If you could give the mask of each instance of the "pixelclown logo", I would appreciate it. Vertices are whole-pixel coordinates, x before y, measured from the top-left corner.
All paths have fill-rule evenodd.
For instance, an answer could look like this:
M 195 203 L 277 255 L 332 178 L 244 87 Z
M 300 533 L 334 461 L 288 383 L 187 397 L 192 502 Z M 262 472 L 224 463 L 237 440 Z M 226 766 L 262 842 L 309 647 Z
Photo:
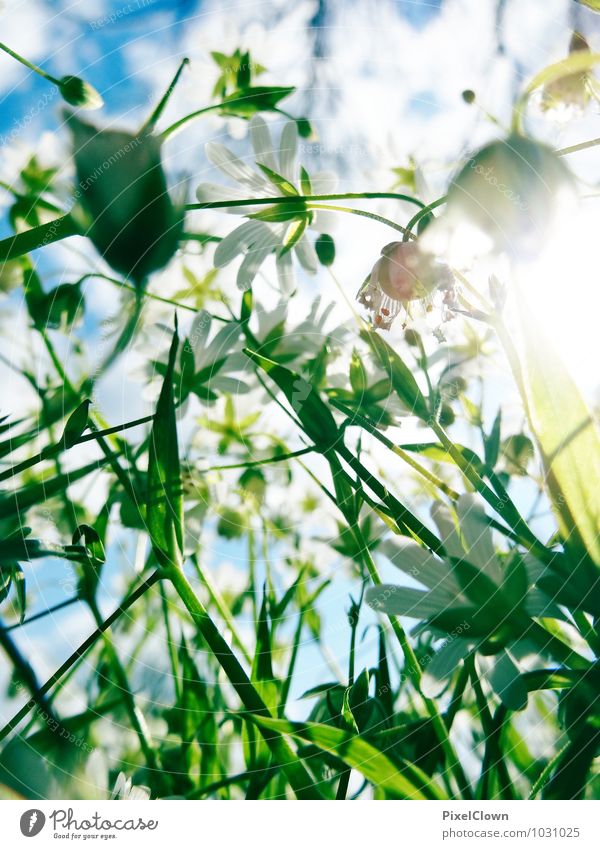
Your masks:
M 46 818 L 42 811 L 38 809 L 30 809 L 23 813 L 20 820 L 20 828 L 23 835 L 27 837 L 32 837 L 38 835 L 44 827 Z

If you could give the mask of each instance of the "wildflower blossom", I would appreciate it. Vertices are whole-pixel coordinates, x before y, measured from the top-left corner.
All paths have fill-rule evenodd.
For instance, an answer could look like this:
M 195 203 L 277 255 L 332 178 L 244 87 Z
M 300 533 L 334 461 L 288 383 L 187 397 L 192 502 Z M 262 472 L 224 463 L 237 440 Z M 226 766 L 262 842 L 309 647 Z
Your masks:
M 418 300 L 428 304 L 434 292 L 439 289 L 448 291 L 452 290 L 453 280 L 449 267 L 435 261 L 431 256 L 423 252 L 418 242 L 392 242 L 384 247 L 369 276 L 359 291 L 357 300 L 371 312 L 375 326 L 382 329 L 389 329 L 395 319 L 402 311 L 409 312 L 411 302 Z
M 485 513 L 472 495 L 462 495 L 457 505 L 460 532 L 450 512 L 439 504 L 433 505 L 432 514 L 448 557 L 443 561 L 408 539 L 384 543 L 380 549 L 394 565 L 425 588 L 384 584 L 369 588 L 365 599 L 373 609 L 391 615 L 399 615 L 423 620 L 422 630 L 427 629 L 445 640 L 427 666 L 423 684 L 424 692 L 439 695 L 460 661 L 475 649 L 486 656 L 482 670 L 499 697 L 512 707 L 523 707 L 524 687 L 519 678 L 518 659 L 536 652 L 536 648 L 520 635 L 522 618 L 539 617 L 563 618 L 561 611 L 544 592 L 535 586 L 546 568 L 531 556 L 513 553 L 504 561 L 496 554 Z
M 298 141 L 296 122 L 287 122 L 282 129 L 278 150 L 274 145 L 268 126 L 259 115 L 252 117 L 249 127 L 258 172 L 239 159 L 221 143 L 209 142 L 206 146 L 206 154 L 210 162 L 226 176 L 236 181 L 242 189 L 206 183 L 200 185 L 197 190 L 197 197 L 200 203 L 227 200 L 244 200 L 250 191 L 253 198 L 273 198 L 273 205 L 268 207 L 259 205 L 227 208 L 228 213 L 246 215 L 250 219 L 225 236 L 215 251 L 214 263 L 216 267 L 224 267 L 243 253 L 244 257 L 237 273 L 237 286 L 243 290 L 249 288 L 262 264 L 271 254 L 275 255 L 278 278 L 281 291 L 286 294 L 291 293 L 296 285 L 291 256 L 293 252 L 306 272 L 314 275 L 318 267 L 318 259 L 314 247 L 305 234 L 308 228 L 319 231 L 330 228 L 330 218 L 307 208 L 302 195 L 330 193 L 335 187 L 337 180 L 332 174 L 320 173 L 310 177 L 302 167 L 299 172 L 296 157 Z M 299 201 L 277 204 L 277 198 L 296 197 Z

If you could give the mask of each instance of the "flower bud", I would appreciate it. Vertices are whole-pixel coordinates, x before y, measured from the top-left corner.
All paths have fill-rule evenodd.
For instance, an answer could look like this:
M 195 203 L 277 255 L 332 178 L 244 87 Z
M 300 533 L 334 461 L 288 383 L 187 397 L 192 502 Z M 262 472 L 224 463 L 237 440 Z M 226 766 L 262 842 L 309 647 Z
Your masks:
M 67 103 L 80 108 L 91 110 L 101 108 L 104 102 L 101 96 L 96 89 L 79 77 L 73 76 L 65 76 L 60 79 L 59 84 L 59 88 L 61 96 Z
M 543 112 L 550 114 L 558 119 L 571 119 L 581 115 L 595 96 L 595 84 L 593 75 L 588 71 L 576 71 L 559 77 L 549 82 L 542 88 L 540 106 Z M 590 52 L 590 48 L 584 36 L 575 31 L 572 35 L 569 48 L 569 53 Z
M 453 180 L 449 188 L 446 210 L 425 232 L 422 239 L 427 249 L 450 255 L 453 262 L 492 252 L 502 252 L 525 259 L 535 257 L 575 204 L 574 180 L 565 163 L 550 147 L 516 134 L 504 140 L 492 142 L 476 152 Z
M 105 260 L 117 271 L 130 276 L 139 286 L 151 272 L 163 267 L 176 252 L 183 221 L 182 213 L 174 207 L 168 192 L 161 160 L 160 140 L 146 133 L 135 135 L 122 131 L 99 130 L 71 115 L 68 119 L 73 136 L 75 162 L 78 184 L 76 192 L 77 204 L 72 214 Z

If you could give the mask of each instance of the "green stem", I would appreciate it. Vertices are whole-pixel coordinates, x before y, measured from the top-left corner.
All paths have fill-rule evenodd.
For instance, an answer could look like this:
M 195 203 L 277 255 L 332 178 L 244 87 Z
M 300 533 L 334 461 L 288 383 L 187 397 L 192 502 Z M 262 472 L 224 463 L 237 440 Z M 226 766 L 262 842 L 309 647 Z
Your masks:
M 9 625 L 0 627 L 0 631 L 4 631 L 9 632 L 18 629 L 47 616 L 57 612 L 81 600 L 78 596 L 73 596 L 23 620 L 23 622 L 19 622 Z
M 122 692 L 131 724 L 136 734 L 148 768 L 155 773 L 159 772 L 159 767 L 156 755 L 144 717 L 137 705 L 126 674 L 108 630 L 104 629 L 101 633 L 108 658 L 116 683 Z M 98 628 L 102 627 L 102 618 L 96 602 L 93 598 L 88 600 L 88 604 Z
M 448 729 L 442 717 L 434 700 L 430 699 L 422 694 L 420 687 L 422 675 L 422 669 L 417 657 L 399 620 L 394 616 L 388 616 L 389 621 L 403 653 L 407 672 L 413 686 L 422 699 L 439 742 L 444 752 L 447 764 L 454 776 L 458 787 L 463 799 L 472 799 L 472 793 L 470 785 L 450 739 Z M 364 563 L 374 586 L 380 586 L 382 582 L 366 541 L 359 526 L 355 525 L 352 529 L 360 548 Z
M 179 119 L 160 133 L 160 137 L 163 142 L 175 134 L 187 124 L 208 113 L 222 108 L 227 104 L 221 103 L 217 103 L 195 111 Z
M 56 85 L 60 86 L 60 81 L 46 72 L 41 68 L 23 57 L 3 43 L 0 42 L 0 50 L 2 50 L 22 64 L 26 67 L 32 70 L 37 74 Z
M 555 153 L 559 156 L 567 155 L 576 152 L 600 145 L 600 138 L 597 138 L 583 142 L 564 148 L 556 150 Z
M 417 224 L 426 216 L 436 208 L 446 203 L 447 199 L 447 195 L 443 195 L 431 203 L 425 206 L 414 215 L 406 225 L 407 234 L 404 236 L 403 241 L 408 241 Z
M 61 442 L 51 445 L 46 446 L 41 452 L 31 457 L 0 473 L 0 482 L 8 479 L 30 468 L 38 463 L 54 458 L 64 451 L 81 444 L 130 429 L 152 421 L 154 416 L 146 416 L 137 420 L 108 428 L 83 435 L 67 447 Z
M 550 778 L 555 768 L 567 750 L 570 744 L 568 741 L 548 762 L 532 786 L 528 797 L 529 801 L 535 799 L 537 795 L 544 787 Z
M 0 263 L 9 260 L 73 235 L 81 235 L 80 229 L 68 213 L 62 216 L 46 223 L 6 238 L 0 241 Z
M 189 63 L 189 58 L 185 57 L 182 60 L 174 76 L 165 93 L 149 117 L 139 130 L 139 135 L 146 133 L 151 132 L 160 118 L 170 99 L 175 88 L 184 69 Z
M 254 687 L 247 675 L 190 585 L 182 569 L 175 567 L 167 567 L 162 575 L 170 580 L 201 634 L 225 673 L 247 711 L 260 716 L 271 717 L 270 712 Z M 284 770 L 291 786 L 299 799 L 310 799 L 321 798 L 314 780 L 283 737 L 279 734 L 265 733 L 265 740 L 275 758 Z
M 198 558 L 193 555 L 192 560 L 196 569 L 199 578 L 208 590 L 211 599 L 231 633 L 234 641 L 242 653 L 246 662 L 251 665 L 252 659 L 239 633 L 233 616 L 228 606 L 218 588 L 213 581 L 208 571 L 203 569 Z
M 415 204 L 421 209 L 426 206 L 417 199 L 411 196 L 399 193 L 389 192 L 359 192 L 355 193 L 336 193 L 309 195 L 288 195 L 228 200 L 189 204 L 185 205 L 185 210 L 204 210 L 262 205 L 311 203 L 323 201 L 342 200 L 385 199 L 393 199 Z
M 159 574 L 155 572 L 124 600 L 114 612 L 106 619 L 101 622 L 96 629 L 67 659 L 44 684 L 39 687 L 39 693 L 42 697 L 47 694 L 57 682 L 59 682 L 68 670 L 93 647 L 102 634 L 113 624 L 158 580 Z M 0 742 L 5 739 L 8 735 L 30 711 L 32 705 L 28 703 L 20 709 L 0 731 Z
M 320 204 L 316 205 L 310 205 L 306 208 L 317 210 L 326 210 L 351 214 L 358 216 L 367 218 L 383 224 L 403 234 L 403 237 L 407 239 L 412 237 L 410 231 L 398 224 L 380 215 L 363 210 L 327 204 Z
M 438 488 L 453 501 L 457 501 L 460 495 L 444 482 L 415 460 L 414 460 L 410 454 L 395 444 L 379 431 L 376 426 L 368 419 L 335 399 L 329 399 L 332 406 L 345 413 L 350 418 L 350 424 L 356 424 L 370 433 L 393 453 L 400 458 L 429 482 Z

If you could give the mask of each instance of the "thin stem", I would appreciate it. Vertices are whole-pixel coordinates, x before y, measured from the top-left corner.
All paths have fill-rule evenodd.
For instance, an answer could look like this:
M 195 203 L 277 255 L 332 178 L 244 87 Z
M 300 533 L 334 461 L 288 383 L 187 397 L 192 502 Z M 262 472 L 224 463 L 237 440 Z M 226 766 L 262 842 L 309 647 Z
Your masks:
M 70 445 L 66 446 L 61 442 L 51 445 L 46 446 L 42 451 L 35 455 L 0 473 L 0 482 L 8 479 L 24 471 L 40 462 L 52 459 L 64 451 L 81 444 L 130 429 L 152 421 L 154 416 L 146 416 L 131 422 L 125 423 L 87 434 L 80 437 Z
M 101 622 L 96 629 L 67 659 L 44 684 L 39 687 L 39 693 L 44 697 L 72 666 L 90 650 L 105 631 L 113 624 L 159 579 L 159 573 L 155 572 L 124 600 L 109 617 Z M 32 704 L 28 703 L 22 707 L 0 731 L 0 742 L 5 739 L 8 735 L 30 711 Z
M 600 138 L 597 138 L 590 140 L 576 144 L 571 146 L 556 150 L 555 153 L 559 156 L 567 155 L 576 152 L 593 147 L 600 145 Z
M 160 581 L 159 586 L 161 597 L 161 604 L 167 643 L 167 649 L 169 656 L 170 662 L 176 701 L 179 705 L 181 698 L 181 689 L 178 664 L 176 651 L 171 629 L 168 605 L 168 599 L 164 583 Z
M 175 88 L 184 69 L 189 63 L 189 58 L 185 57 L 182 60 L 174 76 L 165 93 L 149 117 L 139 130 L 139 135 L 152 131 L 160 118 L 170 99 Z
M 407 234 L 404 236 L 403 241 L 408 241 L 412 234 L 417 224 L 434 209 L 446 203 L 447 199 L 447 195 L 444 195 L 431 203 L 425 206 L 414 215 L 406 225 Z
M 197 110 L 179 119 L 160 133 L 160 137 L 163 142 L 181 130 L 184 126 L 207 113 L 223 108 L 224 103 L 217 103 Z
M 455 779 L 463 798 L 472 799 L 471 787 L 455 752 L 445 723 L 434 700 L 430 699 L 422 694 L 420 687 L 422 675 L 422 669 L 417 657 L 399 620 L 394 616 L 387 616 L 404 656 L 407 673 L 415 689 L 420 696 L 426 709 L 439 742 L 444 752 L 447 764 Z M 365 539 L 359 526 L 355 524 L 352 529 L 360 549 L 366 569 L 374 586 L 379 586 L 382 582 L 378 571 Z
M 8 626 L 4 626 L 0 629 L 9 632 L 23 627 L 47 616 L 57 612 L 81 600 L 78 596 L 73 596 L 25 619 L 23 622 L 18 622 Z
M 383 224 L 403 234 L 407 239 L 413 235 L 407 229 L 396 223 L 380 215 L 363 210 L 327 204 L 320 204 L 316 205 L 312 204 L 306 208 L 317 210 L 324 210 L 347 213 L 370 219 Z
M 356 424 L 364 429 L 371 434 L 397 456 L 399 457 L 429 482 L 438 488 L 453 501 L 457 501 L 460 495 L 440 479 L 419 463 L 407 452 L 395 444 L 379 431 L 376 426 L 365 417 L 335 399 L 330 399 L 330 404 L 343 412 L 351 419 L 350 424 Z
M 199 578 L 208 590 L 211 599 L 231 633 L 234 641 L 242 653 L 247 663 L 251 666 L 252 658 L 243 642 L 236 625 L 233 615 L 218 588 L 213 581 L 207 570 L 203 569 L 197 556 L 193 556 L 192 561 L 196 569 Z
M 3 43 L 0 42 L 0 49 L 2 50 L 22 64 L 32 70 L 43 78 L 48 80 L 56 85 L 60 85 L 60 81 L 46 72 L 41 68 L 28 60 L 13 50 Z
M 163 574 L 170 580 L 197 627 L 237 693 L 245 709 L 252 714 L 269 717 L 270 712 L 248 677 L 246 673 L 193 590 L 182 569 L 175 567 L 168 567 Z M 263 735 L 275 758 L 284 770 L 297 798 L 308 799 L 320 798 L 320 794 L 313 778 L 282 736 L 269 732 Z
M 68 213 L 54 220 L 6 238 L 0 241 L 0 262 L 9 260 L 73 235 L 81 235 L 79 227 Z
M 202 474 L 213 471 L 219 471 L 233 469 L 259 467 L 268 464 L 286 461 L 315 451 L 315 446 L 308 446 L 293 452 L 266 458 L 263 460 L 251 461 L 224 465 L 212 466 L 201 470 Z
M 295 195 L 239 199 L 188 204 L 184 206 L 186 210 L 204 210 L 263 205 L 297 204 L 336 200 L 390 199 L 394 199 L 412 203 L 422 209 L 425 205 L 417 199 L 411 196 L 399 193 L 387 192 L 358 192 L 356 193 L 336 193 L 312 195 Z

